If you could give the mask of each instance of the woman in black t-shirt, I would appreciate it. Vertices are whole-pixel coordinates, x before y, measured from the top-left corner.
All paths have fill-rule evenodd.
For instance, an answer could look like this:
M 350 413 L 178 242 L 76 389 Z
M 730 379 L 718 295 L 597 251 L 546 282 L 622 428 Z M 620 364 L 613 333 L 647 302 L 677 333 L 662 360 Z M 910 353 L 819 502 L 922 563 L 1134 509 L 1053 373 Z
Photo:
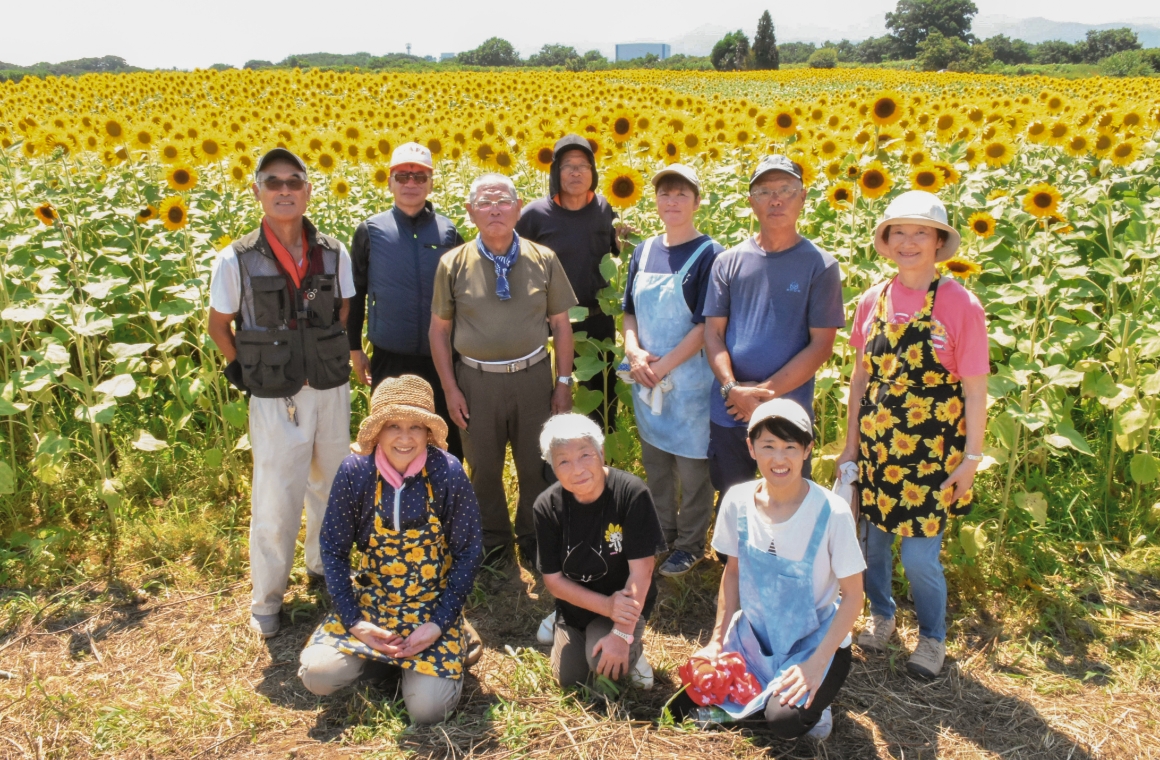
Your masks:
M 553 416 L 545 425 L 541 437 L 541 452 L 559 480 L 539 495 L 534 506 L 540 569 L 546 585 L 557 601 L 551 658 L 553 673 L 561 686 L 586 682 L 592 672 L 615 680 L 626 674 L 638 687 L 652 688 L 653 672 L 643 653 L 642 636 L 657 593 L 652 581 L 656 553 L 663 540 L 651 494 L 639 477 L 604 465 L 602 432 L 589 418 L 575 413 Z

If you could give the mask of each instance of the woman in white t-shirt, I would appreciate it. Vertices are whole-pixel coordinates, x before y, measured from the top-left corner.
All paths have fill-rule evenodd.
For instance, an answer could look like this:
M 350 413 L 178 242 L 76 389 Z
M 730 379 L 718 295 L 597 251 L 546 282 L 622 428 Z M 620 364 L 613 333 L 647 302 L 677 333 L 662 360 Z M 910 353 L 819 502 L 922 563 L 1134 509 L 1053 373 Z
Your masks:
M 754 411 L 748 426 L 748 444 L 762 478 L 732 487 L 721 502 L 712 544 L 717 553 L 728 558 L 720 586 L 717 620 L 711 642 L 697 655 L 714 659 L 726 652 L 739 652 L 763 691 L 746 705 L 727 702 L 721 708 L 736 720 L 761 711 L 773 732 L 784 739 L 807 735 L 820 739 L 827 737 L 833 724 L 829 707 L 848 674 L 851 662 L 850 633 L 863 606 L 862 573 L 865 567 L 848 503 L 801 475 L 803 466 L 813 447 L 813 432 L 808 413 L 797 402 L 782 398 L 763 403 Z

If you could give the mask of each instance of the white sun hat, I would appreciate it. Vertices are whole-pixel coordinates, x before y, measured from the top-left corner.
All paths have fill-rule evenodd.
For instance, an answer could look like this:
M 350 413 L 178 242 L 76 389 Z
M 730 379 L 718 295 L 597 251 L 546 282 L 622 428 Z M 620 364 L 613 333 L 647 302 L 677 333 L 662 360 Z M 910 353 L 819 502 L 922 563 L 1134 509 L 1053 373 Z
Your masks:
M 952 258 L 960 245 L 961 234 L 947 223 L 947 213 L 944 205 L 938 197 L 931 193 L 919 190 L 913 190 L 901 194 L 891 201 L 875 231 L 874 238 L 874 246 L 880 254 L 886 255 L 888 249 L 883 234 L 885 227 L 892 224 L 915 224 L 934 227 L 943 230 L 947 233 L 947 239 L 936 252 L 936 262 L 942 262 Z

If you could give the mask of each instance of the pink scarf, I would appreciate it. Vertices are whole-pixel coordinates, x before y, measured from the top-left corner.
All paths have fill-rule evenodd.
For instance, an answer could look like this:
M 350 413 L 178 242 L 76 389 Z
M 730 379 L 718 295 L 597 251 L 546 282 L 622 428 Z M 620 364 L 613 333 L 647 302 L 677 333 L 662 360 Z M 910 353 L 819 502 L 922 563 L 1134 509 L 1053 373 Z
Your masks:
M 410 462 L 405 473 L 401 474 L 390 463 L 381 446 L 376 446 L 375 453 L 375 464 L 380 474 L 396 491 L 401 488 L 405 479 L 412 477 L 421 472 L 425 465 L 427 457 L 427 453 L 425 445 L 420 454 Z

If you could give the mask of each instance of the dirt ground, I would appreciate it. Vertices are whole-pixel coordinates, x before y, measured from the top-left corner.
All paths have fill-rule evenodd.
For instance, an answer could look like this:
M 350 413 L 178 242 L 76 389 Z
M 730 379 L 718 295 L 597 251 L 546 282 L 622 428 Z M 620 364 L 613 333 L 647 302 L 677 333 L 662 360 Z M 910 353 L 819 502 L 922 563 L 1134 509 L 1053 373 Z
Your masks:
M 529 571 L 516 567 L 482 578 L 469 602 L 470 617 L 486 643 L 485 654 L 466 681 L 458 715 L 445 725 L 419 729 L 407 727 L 392 683 L 366 683 L 322 699 L 308 693 L 296 677 L 298 652 L 325 610 L 326 598 L 296 577 L 283 614 L 283 633 L 263 642 L 248 630 L 248 584 L 243 580 L 208 589 L 193 570 L 176 565 L 138 568 L 133 582 L 107 589 L 90 583 L 44 598 L 7 594 L 8 631 L 0 640 L 0 685 L 0 758 L 394 758 L 714 758 L 737 757 L 814 758 L 1160 758 L 1160 713 L 1154 688 L 1128 690 L 1108 679 L 1097 664 L 1086 673 L 1082 662 L 1062 661 L 1008 645 L 995 627 L 974 619 L 953 626 L 947 667 L 940 678 L 926 683 L 906 676 L 903 665 L 916 636 L 912 614 L 900 613 L 901 642 L 886 656 L 856 651 L 852 673 L 834 705 L 834 733 L 825 743 L 779 741 L 752 728 L 703 731 L 657 720 L 677 686 L 676 668 L 709 636 L 719 568 L 707 561 L 679 581 L 663 580 L 644 651 L 658 673 L 653 691 L 628 690 L 610 702 L 589 694 L 564 694 L 551 683 L 546 651 L 534 638 L 539 621 L 551 608 L 551 600 Z

